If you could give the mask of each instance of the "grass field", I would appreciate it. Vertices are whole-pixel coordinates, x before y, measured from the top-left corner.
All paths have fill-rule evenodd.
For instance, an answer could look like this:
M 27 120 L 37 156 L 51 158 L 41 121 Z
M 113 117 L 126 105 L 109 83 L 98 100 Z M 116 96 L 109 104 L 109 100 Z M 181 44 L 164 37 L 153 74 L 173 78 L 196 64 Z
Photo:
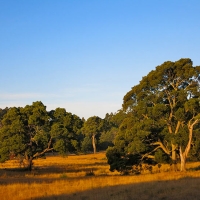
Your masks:
M 37 200 L 41 199 L 48 200 L 59 199 L 82 200 L 107 200 L 156 199 L 164 199 L 199 200 L 200 198 L 200 162 L 192 163 L 188 163 L 187 167 L 188 171 L 183 173 L 181 172 L 171 172 L 169 166 L 166 165 L 161 167 L 160 171 L 155 167 L 152 174 L 145 170 L 141 175 L 133 176 L 135 175 L 123 176 L 116 172 L 113 173 L 109 171 L 109 167 L 104 153 L 96 153 L 98 154 L 80 155 L 71 155 L 65 158 L 58 156 L 49 156 L 45 159 L 34 160 L 34 168 L 32 172 L 23 171 L 23 170 L 19 168 L 19 163 L 14 160 L 1 164 L 0 165 L 0 200 L 31 199 Z

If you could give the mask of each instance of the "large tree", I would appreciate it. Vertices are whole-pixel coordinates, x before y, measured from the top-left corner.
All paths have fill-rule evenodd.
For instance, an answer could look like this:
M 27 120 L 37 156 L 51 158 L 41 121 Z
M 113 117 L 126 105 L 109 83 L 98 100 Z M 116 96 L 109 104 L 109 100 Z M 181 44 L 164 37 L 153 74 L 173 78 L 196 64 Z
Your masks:
M 193 140 L 193 136 L 198 133 L 200 118 L 200 107 L 199 103 L 200 97 L 200 67 L 198 66 L 194 67 L 191 59 L 181 59 L 175 62 L 168 61 L 157 67 L 141 80 L 139 84 L 133 87 L 124 97 L 123 108 L 130 116 L 121 125 L 121 131 L 116 141 L 116 145 L 122 149 L 128 154 L 133 154 L 140 153 L 140 160 L 150 159 L 159 161 L 170 159 L 176 171 L 177 155 L 181 161 L 181 172 L 186 170 L 185 164 L 191 148 Z
M 33 159 L 42 155 L 46 152 L 52 149 L 51 146 L 51 141 L 48 132 L 49 131 L 48 124 L 49 123 L 46 108 L 41 102 L 34 102 L 30 107 L 29 105 L 22 108 L 18 108 L 14 107 L 9 109 L 7 113 L 4 116 L 2 120 L 2 127 L 0 130 L 0 157 L 1 161 L 7 160 L 11 154 L 15 155 L 19 155 L 24 158 L 27 162 L 28 169 L 31 170 L 32 168 L 32 161 Z
M 3 117 L 2 121 L 2 126 L 0 129 L 0 161 L 3 162 L 9 159 L 11 155 L 21 156 L 20 157 L 26 160 L 27 166 L 30 171 L 32 168 L 32 160 L 38 157 L 43 156 L 47 152 L 52 151 L 56 151 L 62 154 L 66 154 L 67 152 L 75 150 L 78 146 L 76 140 L 80 132 L 82 126 L 82 122 L 80 118 L 75 115 L 68 113 L 63 109 L 59 108 L 54 111 L 48 112 L 46 110 L 46 106 L 44 106 L 42 102 L 38 101 L 31 104 L 33 105 L 28 105 L 23 108 L 18 108 L 14 107 L 9 109 Z

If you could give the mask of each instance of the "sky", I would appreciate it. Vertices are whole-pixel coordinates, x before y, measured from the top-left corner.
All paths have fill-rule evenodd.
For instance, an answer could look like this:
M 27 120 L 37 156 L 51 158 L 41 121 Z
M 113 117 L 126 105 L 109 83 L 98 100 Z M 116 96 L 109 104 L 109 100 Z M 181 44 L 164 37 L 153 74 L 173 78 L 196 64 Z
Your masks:
M 86 119 L 92 116 L 97 116 L 104 118 L 106 113 L 116 112 L 122 108 L 123 98 L 127 92 L 152 70 L 166 61 L 175 61 L 181 58 L 191 58 L 194 66 L 200 65 L 200 0 L 194 0 L 112 0 L 0 0 L 0 108 L 31 105 L 34 101 L 42 101 L 49 111 L 59 107 Z

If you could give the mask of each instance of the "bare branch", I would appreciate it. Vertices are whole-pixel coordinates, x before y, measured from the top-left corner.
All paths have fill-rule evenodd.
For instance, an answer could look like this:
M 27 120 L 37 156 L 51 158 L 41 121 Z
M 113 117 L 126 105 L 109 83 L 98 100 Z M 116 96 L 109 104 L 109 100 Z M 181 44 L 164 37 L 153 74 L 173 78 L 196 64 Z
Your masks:
M 152 155 L 149 155 L 154 152 L 161 147 L 159 146 L 157 147 L 152 151 L 143 155 L 141 159 L 142 161 L 145 157 L 154 159 L 156 157 Z
M 178 121 L 175 132 L 175 134 L 177 134 L 179 130 L 181 123 L 182 122 Z
M 158 147 L 162 149 L 165 153 L 169 155 L 170 154 L 170 150 L 169 152 L 168 148 L 165 147 L 161 141 L 158 141 L 151 144 L 152 145 L 158 145 Z
M 47 148 L 46 149 L 39 153 L 38 151 L 37 153 L 33 155 L 33 158 L 35 158 L 43 155 L 47 152 L 51 151 L 55 148 L 49 148 L 51 149 Z

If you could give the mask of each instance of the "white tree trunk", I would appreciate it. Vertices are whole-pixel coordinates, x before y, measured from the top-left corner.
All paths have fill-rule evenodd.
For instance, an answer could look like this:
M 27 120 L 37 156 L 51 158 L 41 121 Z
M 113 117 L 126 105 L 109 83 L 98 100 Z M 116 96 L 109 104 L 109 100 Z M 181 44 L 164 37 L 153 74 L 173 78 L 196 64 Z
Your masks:
M 186 171 L 186 157 L 185 152 L 182 152 L 182 148 L 180 146 L 180 155 L 181 163 L 181 167 L 180 171 L 182 171 L 182 172 Z
M 191 126 L 189 123 L 188 127 L 189 131 L 189 140 L 186 147 L 184 152 L 182 152 L 182 148 L 180 145 L 180 154 L 181 164 L 181 168 L 180 170 L 182 171 L 186 171 L 186 160 L 191 147 L 192 140 L 193 134 L 193 127 L 195 123 L 195 121 Z
M 177 156 L 176 149 L 176 145 L 172 144 L 172 152 L 171 156 L 172 160 L 172 166 L 173 168 L 172 167 L 173 171 L 177 171 Z
M 96 148 L 95 139 L 95 135 L 92 135 L 92 142 L 94 155 L 96 152 Z

